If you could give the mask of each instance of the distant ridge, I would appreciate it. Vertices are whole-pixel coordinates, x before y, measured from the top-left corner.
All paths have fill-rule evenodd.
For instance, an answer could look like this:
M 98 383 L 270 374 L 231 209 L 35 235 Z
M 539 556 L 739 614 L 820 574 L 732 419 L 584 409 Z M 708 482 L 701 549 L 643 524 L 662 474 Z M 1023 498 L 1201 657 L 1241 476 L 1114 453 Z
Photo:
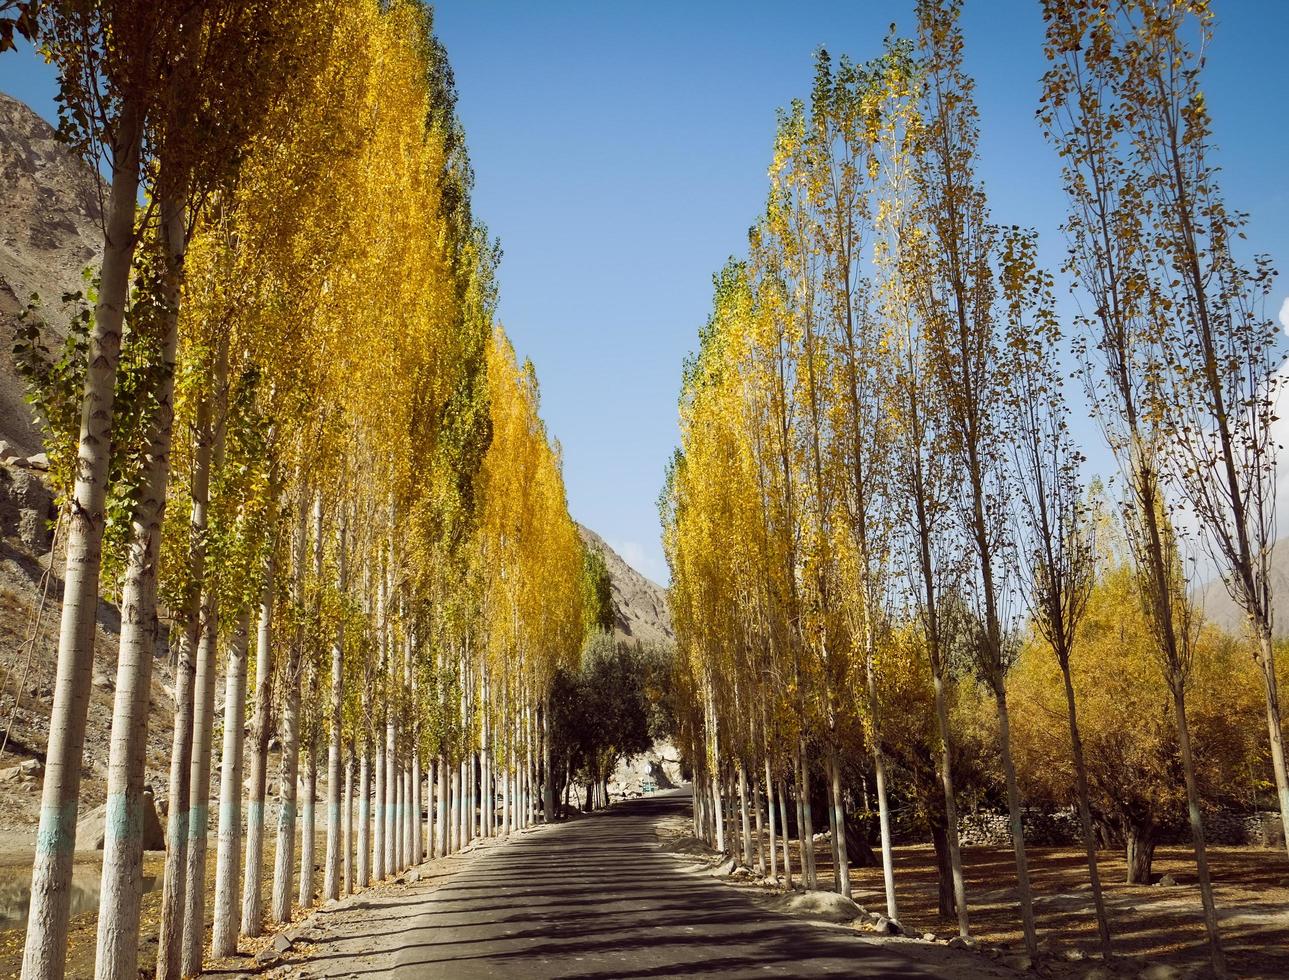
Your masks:
M 1246 631 L 1248 624 L 1247 616 L 1231 598 L 1222 579 L 1216 578 L 1196 589 L 1195 598 L 1207 620 L 1230 633 L 1238 635 Z M 1289 538 L 1282 538 L 1275 542 L 1270 569 L 1270 576 L 1273 593 L 1273 625 L 1275 637 L 1282 638 L 1289 636 Z
M 634 640 L 644 643 L 673 643 L 675 638 L 667 606 L 665 589 L 647 578 L 632 567 L 595 532 L 579 524 L 578 530 L 585 544 L 589 547 L 598 549 L 603 553 L 612 585 L 612 596 L 615 613 L 615 634 L 619 639 Z

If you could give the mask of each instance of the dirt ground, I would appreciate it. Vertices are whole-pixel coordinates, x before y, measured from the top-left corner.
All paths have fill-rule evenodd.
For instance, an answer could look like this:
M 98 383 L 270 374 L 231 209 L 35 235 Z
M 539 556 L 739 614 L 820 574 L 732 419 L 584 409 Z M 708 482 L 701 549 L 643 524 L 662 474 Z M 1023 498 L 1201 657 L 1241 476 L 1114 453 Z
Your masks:
M 1192 848 L 1160 847 L 1155 854 L 1154 875 L 1171 874 L 1179 884 L 1171 887 L 1124 884 L 1125 864 L 1122 852 L 1101 851 L 1099 864 L 1116 953 L 1185 968 L 1206 969 L 1208 956 Z M 1211 847 L 1208 852 L 1224 947 L 1231 973 L 1240 977 L 1289 977 L 1289 859 L 1282 851 L 1247 847 Z M 1039 935 L 1056 951 L 1078 948 L 1091 956 L 1097 952 L 1097 935 L 1085 858 L 1081 851 L 1036 847 L 1027 849 Z M 963 848 L 972 935 L 986 942 L 1022 946 L 1014 860 L 1011 849 Z M 895 848 L 895 876 L 900 921 L 910 933 L 932 932 L 943 938 L 956 935 L 956 920 L 942 920 L 937 911 L 937 880 L 932 847 L 923 845 Z M 853 869 L 851 879 L 854 900 L 873 911 L 885 911 L 882 869 L 878 867 Z M 832 882 L 833 872 L 826 842 L 818 864 L 821 884 Z

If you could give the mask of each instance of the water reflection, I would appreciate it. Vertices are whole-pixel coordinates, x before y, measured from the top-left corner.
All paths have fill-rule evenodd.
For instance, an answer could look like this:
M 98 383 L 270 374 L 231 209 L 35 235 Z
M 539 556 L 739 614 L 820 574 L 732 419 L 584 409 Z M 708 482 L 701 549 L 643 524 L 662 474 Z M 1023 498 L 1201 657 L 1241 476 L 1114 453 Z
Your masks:
M 25 928 L 28 917 L 31 897 L 30 870 L 25 870 L 8 875 L 0 869 L 0 930 Z M 70 914 L 74 916 L 98 908 L 100 893 L 100 874 L 86 872 L 73 875 L 70 891 Z M 143 878 L 143 890 L 145 894 L 155 889 L 159 876 L 146 874 Z

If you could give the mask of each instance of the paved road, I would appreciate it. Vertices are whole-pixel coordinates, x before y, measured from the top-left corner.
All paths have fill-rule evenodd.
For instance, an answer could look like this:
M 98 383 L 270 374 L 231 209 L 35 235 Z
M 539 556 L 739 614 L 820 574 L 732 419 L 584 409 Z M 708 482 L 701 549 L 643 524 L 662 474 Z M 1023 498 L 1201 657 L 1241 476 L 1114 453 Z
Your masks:
M 361 899 L 327 925 L 328 936 L 298 976 L 428 978 L 574 978 L 592 980 L 686 976 L 755 977 L 811 977 L 836 976 L 927 977 L 944 975 L 842 928 L 820 926 L 761 909 L 747 892 L 705 876 L 686 872 L 674 856 L 660 849 L 655 828 L 660 819 L 689 812 L 689 796 L 678 794 L 633 801 L 575 823 L 542 828 L 470 856 L 469 864 L 409 887 L 405 893 Z

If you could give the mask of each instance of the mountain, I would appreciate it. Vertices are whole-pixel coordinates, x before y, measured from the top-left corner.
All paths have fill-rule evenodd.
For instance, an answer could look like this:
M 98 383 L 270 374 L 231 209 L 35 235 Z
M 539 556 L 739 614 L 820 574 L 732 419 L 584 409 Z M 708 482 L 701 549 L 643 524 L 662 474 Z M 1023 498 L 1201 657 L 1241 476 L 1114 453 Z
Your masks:
M 637 640 L 644 643 L 673 643 L 675 638 L 667 606 L 665 589 L 647 578 L 633 568 L 595 532 L 579 524 L 578 530 L 586 546 L 602 551 L 611 582 L 613 603 L 615 611 L 615 635 L 620 639 Z
M 1219 578 L 1206 583 L 1195 592 L 1195 597 L 1202 609 L 1206 619 L 1230 633 L 1240 633 L 1246 629 L 1247 617 L 1231 598 L 1224 583 Z M 1273 592 L 1272 604 L 1274 631 L 1277 638 L 1289 637 L 1289 538 L 1282 538 L 1275 543 L 1270 569 L 1270 579 Z
M 41 316 L 47 323 L 44 341 L 53 349 L 64 337 L 67 323 L 60 299 L 65 292 L 83 289 L 82 270 L 99 265 L 102 247 L 100 182 L 94 171 L 59 142 L 53 128 L 24 104 L 0 92 L 0 221 L 0 435 L 22 456 L 39 451 L 41 440 L 23 396 L 23 387 L 14 367 L 12 352 L 13 328 L 19 313 L 36 293 Z

